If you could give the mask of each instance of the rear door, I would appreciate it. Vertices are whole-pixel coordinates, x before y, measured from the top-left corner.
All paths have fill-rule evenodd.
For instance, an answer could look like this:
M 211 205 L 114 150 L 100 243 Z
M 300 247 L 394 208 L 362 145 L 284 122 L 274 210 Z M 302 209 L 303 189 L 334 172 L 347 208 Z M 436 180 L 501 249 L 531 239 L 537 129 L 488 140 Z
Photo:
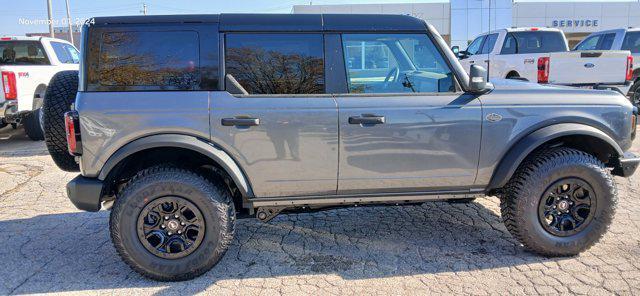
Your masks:
M 323 35 L 319 33 L 230 33 L 224 34 L 225 91 L 211 93 L 211 138 L 231 155 L 245 172 L 257 197 L 270 197 L 312 195 L 335 195 L 337 187 L 338 149 L 338 117 L 335 99 L 325 91 L 325 62 L 323 50 Z
M 458 91 L 452 71 L 428 35 L 390 33 L 386 34 L 343 34 L 342 39 L 347 81 L 345 92 L 336 95 L 339 111 L 340 137 L 340 157 L 338 192 L 344 194 L 383 192 L 415 192 L 437 188 L 463 188 L 473 185 L 477 169 L 480 139 L 481 109 L 479 100 Z

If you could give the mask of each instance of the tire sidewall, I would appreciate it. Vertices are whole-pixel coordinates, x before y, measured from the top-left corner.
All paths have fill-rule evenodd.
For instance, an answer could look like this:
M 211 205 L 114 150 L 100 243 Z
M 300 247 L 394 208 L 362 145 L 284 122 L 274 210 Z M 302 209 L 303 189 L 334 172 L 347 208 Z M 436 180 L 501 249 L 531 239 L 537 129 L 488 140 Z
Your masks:
M 224 237 L 229 230 L 223 222 L 233 217 L 221 217 L 221 215 L 227 216 L 231 211 L 227 210 L 228 205 L 214 200 L 207 196 L 212 193 L 202 190 L 202 186 L 195 186 L 191 184 L 175 180 L 171 181 L 158 180 L 146 183 L 141 186 L 136 186 L 129 193 L 121 208 L 122 213 L 111 223 L 118 223 L 119 232 L 119 239 L 126 255 L 141 269 L 145 272 L 159 278 L 168 278 L 181 277 L 186 274 L 191 273 L 199 274 L 205 272 L 215 265 L 226 249 Z M 139 240 L 137 232 L 137 220 L 143 208 L 150 202 L 158 198 L 171 195 L 179 196 L 188 200 L 198 207 L 205 221 L 205 234 L 201 245 L 192 253 L 182 258 L 174 259 L 166 259 L 158 257 L 149 252 Z
M 568 163 L 564 162 L 550 162 L 529 179 L 530 186 L 525 186 L 524 191 L 526 192 L 522 198 L 527 201 L 520 204 L 519 212 L 525 216 L 524 223 L 524 228 L 528 230 L 529 239 L 534 241 L 545 249 L 555 250 L 560 253 L 575 254 L 599 239 L 610 223 L 610 215 L 605 212 L 613 210 L 614 200 L 606 180 L 602 175 L 604 169 L 600 168 L 597 164 L 573 162 Z M 553 183 L 561 179 L 571 177 L 580 179 L 591 185 L 594 191 L 596 204 L 594 217 L 585 228 L 575 235 L 564 237 L 556 236 L 546 231 L 542 225 L 538 213 L 539 205 L 543 195 Z

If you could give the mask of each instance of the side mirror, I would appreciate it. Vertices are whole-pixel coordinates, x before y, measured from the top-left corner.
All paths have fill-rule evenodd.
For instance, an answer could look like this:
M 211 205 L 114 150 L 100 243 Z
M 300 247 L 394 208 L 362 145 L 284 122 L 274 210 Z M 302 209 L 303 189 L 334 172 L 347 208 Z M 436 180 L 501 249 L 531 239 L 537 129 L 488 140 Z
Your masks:
M 482 93 L 488 90 L 486 78 L 487 78 L 487 70 L 479 65 L 471 65 L 470 70 L 469 91 L 473 93 Z
M 460 50 L 459 46 L 452 46 L 451 49 L 456 56 L 458 56 L 460 52 Z

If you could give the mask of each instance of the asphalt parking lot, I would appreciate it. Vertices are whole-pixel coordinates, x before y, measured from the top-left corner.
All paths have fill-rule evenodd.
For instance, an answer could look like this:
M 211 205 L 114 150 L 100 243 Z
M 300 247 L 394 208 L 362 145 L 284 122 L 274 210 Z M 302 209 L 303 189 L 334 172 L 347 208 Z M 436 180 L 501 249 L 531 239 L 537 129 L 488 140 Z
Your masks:
M 640 173 L 629 179 L 617 178 L 620 198 L 615 218 L 609 232 L 600 243 L 578 257 L 564 258 L 544 258 L 524 251 L 500 222 L 498 198 L 482 198 L 471 204 L 428 203 L 418 206 L 392 207 L 365 207 L 335 210 L 309 214 L 281 215 L 265 225 L 254 219 L 240 220 L 236 228 L 236 238 L 223 260 L 211 271 L 192 281 L 173 283 L 154 282 L 141 277 L 122 262 L 112 246 L 108 231 L 108 212 L 89 213 L 77 211 L 64 195 L 64 184 L 76 174 L 59 171 L 48 155 L 43 142 L 30 142 L 22 130 L 0 129 L 0 233 L 3 237 L 0 249 L 0 294 L 64 293 L 77 294 L 191 294 L 195 293 L 263 295 L 282 294 L 382 294 L 386 295 L 462 293 L 477 294 L 546 294 L 569 293 L 597 295 L 606 294 L 640 295 Z M 640 141 L 635 141 L 633 150 L 640 151 Z

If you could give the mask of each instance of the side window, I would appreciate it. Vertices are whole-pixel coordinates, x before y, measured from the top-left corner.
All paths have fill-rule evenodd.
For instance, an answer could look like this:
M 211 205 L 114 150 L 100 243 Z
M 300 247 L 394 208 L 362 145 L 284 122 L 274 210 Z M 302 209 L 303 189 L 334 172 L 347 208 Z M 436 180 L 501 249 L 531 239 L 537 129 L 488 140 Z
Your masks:
M 248 34 L 239 33 L 226 35 L 225 55 L 226 87 L 229 92 L 234 93 L 257 94 L 323 94 L 325 90 L 323 51 L 323 38 L 321 34 Z
M 343 50 L 347 74 L 349 93 L 394 93 L 451 92 L 455 91 L 453 75 L 441 54 L 426 34 L 342 34 Z
M 497 32 L 496 34 L 492 34 L 488 35 L 484 42 L 482 46 L 482 51 L 481 49 L 480 54 L 486 54 L 490 53 L 493 49 L 497 40 L 498 36 Z
M 136 90 L 192 90 L 197 88 L 200 79 L 199 58 L 199 36 L 197 31 L 146 31 L 106 32 L 101 35 L 100 52 L 97 56 L 97 67 L 89 67 L 88 83 L 94 85 L 99 91 L 104 89 L 125 91 Z
M 518 53 L 517 48 L 517 39 L 510 33 L 508 33 L 505 38 L 505 40 L 503 44 L 503 46 L 500 53 L 503 54 L 514 54 Z
M 598 50 L 611 50 L 613 43 L 615 39 L 615 34 L 613 33 L 608 33 L 610 34 L 605 34 L 602 39 L 599 46 L 598 45 Z
M 58 59 L 61 63 L 70 64 L 79 64 L 79 56 L 78 52 L 74 47 L 70 45 L 65 43 L 55 42 L 51 42 L 51 45 Z
M 632 52 L 633 53 L 640 53 L 640 31 L 636 31 L 634 32 L 627 32 L 622 45 L 622 50 L 628 50 Z
M 477 37 L 471 44 L 470 43 L 467 49 L 465 50 L 467 54 L 472 55 L 479 53 L 483 41 L 485 37 L 486 36 L 479 36 L 481 37 Z
M 597 35 L 589 37 L 576 46 L 575 50 L 596 50 L 600 39 L 603 35 Z

